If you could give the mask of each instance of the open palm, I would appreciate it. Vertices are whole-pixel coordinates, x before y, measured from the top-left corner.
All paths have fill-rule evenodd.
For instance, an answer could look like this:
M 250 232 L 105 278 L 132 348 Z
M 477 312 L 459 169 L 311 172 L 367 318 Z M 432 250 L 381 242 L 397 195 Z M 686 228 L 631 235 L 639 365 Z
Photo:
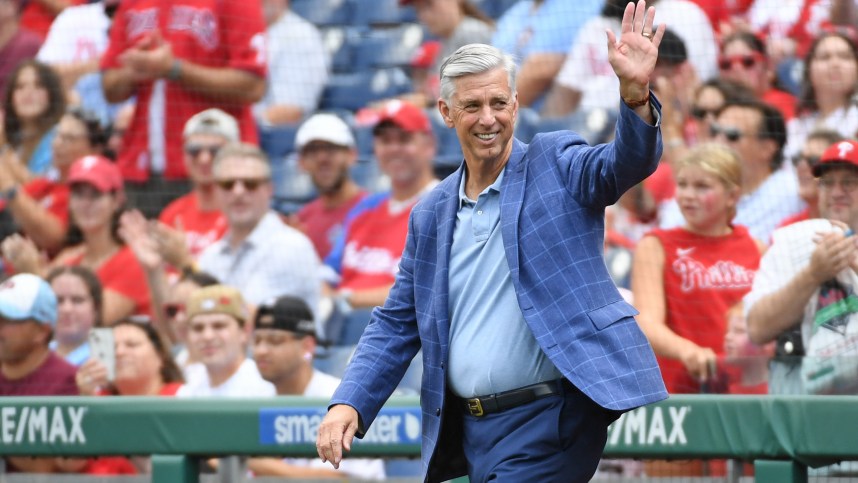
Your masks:
M 660 24 L 655 32 L 652 29 L 655 12 L 654 6 L 647 9 L 645 0 L 639 0 L 637 4 L 631 3 L 627 5 L 623 16 L 621 34 L 618 40 L 611 30 L 607 30 L 609 61 L 620 81 L 622 91 L 624 98 L 628 95 L 642 97 L 648 92 L 650 77 L 654 69 L 658 56 L 658 49 L 664 33 L 665 26 Z

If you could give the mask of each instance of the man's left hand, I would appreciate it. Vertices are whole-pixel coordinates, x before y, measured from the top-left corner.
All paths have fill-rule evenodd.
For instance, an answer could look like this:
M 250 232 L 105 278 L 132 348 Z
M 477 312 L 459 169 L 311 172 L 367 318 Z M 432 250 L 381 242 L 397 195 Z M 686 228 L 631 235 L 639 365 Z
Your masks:
M 658 48 L 663 37 L 665 28 L 664 24 L 659 25 L 657 30 L 653 32 L 653 23 L 655 12 L 654 6 L 647 9 L 645 0 L 639 0 L 637 4 L 629 3 L 626 7 L 622 21 L 621 35 L 618 40 L 610 29 L 606 30 L 608 41 L 608 49 L 609 61 L 620 81 L 620 93 L 624 101 L 628 103 L 645 99 L 649 92 L 649 85 L 650 77 L 654 69 L 658 55 Z

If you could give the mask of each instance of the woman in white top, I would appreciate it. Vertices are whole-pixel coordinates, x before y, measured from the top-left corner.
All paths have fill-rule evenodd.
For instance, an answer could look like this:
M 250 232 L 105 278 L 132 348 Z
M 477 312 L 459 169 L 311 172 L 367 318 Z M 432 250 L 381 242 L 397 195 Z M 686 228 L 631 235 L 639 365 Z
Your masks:
M 820 34 L 813 42 L 804 61 L 803 87 L 799 100 L 797 117 L 788 123 L 788 141 L 785 151 L 786 156 L 793 156 L 799 153 L 809 132 L 819 128 L 826 128 L 835 130 L 845 137 L 854 137 L 858 128 L 858 108 L 854 99 L 858 85 L 858 52 L 855 41 L 846 32 L 831 31 Z

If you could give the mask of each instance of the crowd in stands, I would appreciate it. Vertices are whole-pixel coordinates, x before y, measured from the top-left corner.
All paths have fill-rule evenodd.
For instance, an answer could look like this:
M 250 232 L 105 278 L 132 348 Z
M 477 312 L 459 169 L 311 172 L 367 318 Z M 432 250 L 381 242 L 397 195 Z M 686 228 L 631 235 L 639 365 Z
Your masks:
M 329 397 L 375 306 L 383 304 L 398 272 L 412 207 L 463 161 L 457 138 L 438 113 L 439 67 L 446 56 L 468 43 L 490 43 L 514 55 L 518 64 L 516 137 L 526 143 L 541 130 L 573 129 L 591 143 L 610 141 L 620 101 L 618 81 L 608 61 L 605 30 L 617 33 L 627 0 L 178 0 L 157 5 L 131 0 L 0 0 L 0 272 L 0 395 L 39 395 L 272 397 L 287 394 Z M 606 263 L 624 295 L 634 301 L 671 393 L 856 393 L 858 352 L 838 349 L 834 333 L 858 347 L 855 293 L 858 261 L 858 2 L 851 0 L 656 0 L 656 22 L 667 25 L 651 87 L 660 104 L 664 154 L 657 172 L 611 207 L 606 220 Z M 132 473 L 148 471 L 145 460 L 7 458 L 12 471 Z M 252 459 L 248 466 L 258 475 L 332 476 L 331 470 L 307 460 Z M 93 328 L 112 328 L 116 349 L 113 369 L 92 356 L 89 337 Z M 341 471 L 366 478 L 384 478 L 385 464 L 377 460 L 354 460 Z M 403 394 L 415 391 L 419 362 L 399 385 Z

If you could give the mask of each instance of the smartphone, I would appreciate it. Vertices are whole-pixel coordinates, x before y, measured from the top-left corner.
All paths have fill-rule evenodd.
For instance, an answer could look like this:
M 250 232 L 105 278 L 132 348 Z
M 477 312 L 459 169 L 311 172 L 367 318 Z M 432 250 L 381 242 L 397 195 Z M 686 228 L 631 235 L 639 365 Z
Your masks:
M 90 351 L 91 357 L 102 362 L 107 369 L 108 375 L 108 381 L 113 381 L 115 377 L 115 346 L 113 328 L 95 328 L 90 331 L 89 337 Z

